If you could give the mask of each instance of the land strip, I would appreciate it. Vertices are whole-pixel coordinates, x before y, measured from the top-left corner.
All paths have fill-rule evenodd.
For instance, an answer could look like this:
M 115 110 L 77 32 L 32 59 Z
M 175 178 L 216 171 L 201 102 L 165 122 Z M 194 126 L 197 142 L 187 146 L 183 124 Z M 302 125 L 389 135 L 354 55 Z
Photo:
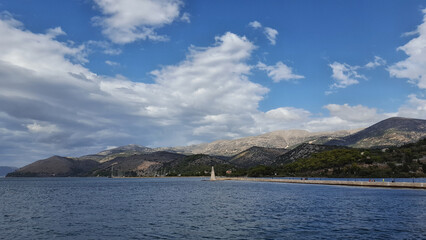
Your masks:
M 217 180 L 223 180 L 244 181 L 267 182 L 289 183 L 308 184 L 334 185 L 352 186 L 365 187 L 370 187 L 393 188 L 400 188 L 421 189 L 426 189 L 426 183 L 414 182 L 382 182 L 352 181 L 347 181 L 325 180 L 306 180 L 288 179 L 266 178 L 252 178 L 230 177 L 217 177 Z

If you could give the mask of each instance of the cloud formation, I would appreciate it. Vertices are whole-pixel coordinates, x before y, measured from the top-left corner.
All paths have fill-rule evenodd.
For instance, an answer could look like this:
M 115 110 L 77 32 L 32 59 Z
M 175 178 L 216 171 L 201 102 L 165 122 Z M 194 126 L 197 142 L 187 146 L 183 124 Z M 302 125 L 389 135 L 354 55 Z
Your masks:
M 278 33 L 279 32 L 275 29 L 269 27 L 265 27 L 264 30 L 264 32 L 267 38 L 270 42 L 271 45 L 275 45 L 276 44 L 276 40 Z
M 181 17 L 180 12 L 183 5 L 183 2 L 179 0 L 94 0 L 104 16 L 93 17 L 94 24 L 103 28 L 102 33 L 106 36 L 113 42 L 119 44 L 124 44 L 133 42 L 139 40 L 144 40 L 148 39 L 156 41 L 162 41 L 167 40 L 167 36 L 158 35 L 155 30 L 165 25 L 170 24 L 178 19 L 188 22 L 190 21 L 188 13 L 184 13 Z
M 340 88 L 345 88 L 349 86 L 358 84 L 360 79 L 368 79 L 364 75 L 357 73 L 361 70 L 371 70 L 376 68 L 380 66 L 384 66 L 386 64 L 386 60 L 378 56 L 375 56 L 373 61 L 371 61 L 366 64 L 362 66 L 354 66 L 344 63 L 340 63 L 336 61 L 329 65 L 332 70 L 332 77 L 334 80 L 334 84 L 330 85 L 330 89 L 333 90 Z M 326 91 L 326 95 L 333 93 L 333 91 Z
M 423 9 L 422 13 L 424 14 L 423 21 L 417 28 L 414 32 L 410 32 L 409 36 L 418 35 L 403 46 L 400 46 L 397 50 L 403 51 L 408 57 L 404 60 L 391 65 L 388 69 L 389 72 L 392 77 L 400 78 L 404 78 L 408 79 L 410 83 L 415 84 L 421 89 L 426 89 L 426 9 Z
M 1 161 L 18 166 L 55 154 L 69 156 L 77 156 L 102 150 L 107 146 L 118 146 L 133 143 L 152 146 L 184 145 L 221 139 L 242 137 L 282 129 L 330 130 L 363 127 L 389 115 L 369 107 L 330 104 L 324 107 L 330 111 L 330 117 L 318 116 L 304 109 L 284 106 L 266 111 L 259 110 L 259 104 L 270 89 L 249 80 L 253 66 L 248 63 L 256 47 L 248 38 L 230 32 L 217 36 L 213 45 L 201 47 L 190 47 L 185 58 L 176 64 L 165 66 L 151 72 L 152 83 L 133 82 L 121 76 L 108 77 L 98 75 L 83 65 L 88 62 L 86 45 L 77 45 L 57 40 L 57 36 L 66 34 L 62 28 L 52 28 L 43 33 L 32 33 L 9 14 L 3 13 L 0 24 L 0 123 Z M 288 66 L 278 62 L 275 66 L 259 65 L 276 81 L 301 78 L 301 74 L 296 76 Z M 426 101 L 412 94 L 400 113 L 426 116 Z
M 258 104 L 269 89 L 248 80 L 251 68 L 246 62 L 250 57 L 255 46 L 246 38 L 230 33 L 216 37 L 216 44 L 203 48 L 191 47 L 185 60 L 175 65 L 167 66 L 152 72 L 154 83 L 150 84 L 133 82 L 120 76 L 114 77 L 99 76 L 82 65 L 87 62 L 84 45 L 73 46 L 55 39 L 56 34 L 49 31 L 45 34 L 36 34 L 24 29 L 22 24 L 12 18 L 0 22 L 0 71 L 0 102 L 5 104 L 0 104 L 0 141 L 4 143 L 2 158 L 15 159 L 15 165 L 49 156 L 45 154 L 76 155 L 98 151 L 107 146 L 114 146 L 132 143 L 157 146 L 176 145 L 185 145 L 192 142 L 208 141 L 220 138 L 232 138 L 260 132 L 256 126 L 256 116 L 263 114 L 258 111 Z
M 24 29 L 23 24 L 9 17 L 9 20 L 0 20 L 0 72 L 0 129 L 6 129 L 0 137 L 0 141 L 6 144 L 1 149 L 7 155 L 2 155 L 2 159 L 10 158 L 18 161 L 30 161 L 26 157 L 38 158 L 47 152 L 56 153 L 62 153 L 85 152 L 93 146 L 98 144 L 96 138 L 90 136 L 107 128 L 114 129 L 114 116 L 109 114 L 106 109 L 120 109 L 115 103 L 110 101 L 110 96 L 100 91 L 99 85 L 101 78 L 87 69 L 82 64 L 87 62 L 84 45 L 75 46 L 55 40 L 57 33 L 65 34 L 58 27 L 43 34 L 36 34 Z M 115 129 L 118 134 L 119 129 Z
M 258 29 L 256 28 L 261 28 L 262 27 L 261 23 L 257 21 L 252 21 L 254 22 L 250 22 L 249 25 L 250 26 L 253 28 Z
M 364 75 L 358 74 L 357 70 L 360 67 L 356 66 L 351 66 L 345 63 L 333 62 L 333 63 L 328 65 L 332 68 L 332 77 L 335 81 L 335 83 L 331 85 L 331 88 L 345 88 L 351 85 L 357 84 L 359 83 L 358 79 L 366 79 Z
M 374 108 L 370 108 L 362 105 L 358 105 L 352 106 L 348 104 L 328 104 L 323 107 L 329 111 L 329 117 L 322 117 L 314 119 L 309 120 L 306 124 L 306 129 L 313 131 L 328 131 L 331 129 L 337 130 L 341 129 L 342 130 L 362 128 L 373 124 L 390 117 L 397 116 L 397 113 L 380 113 Z
M 275 82 L 295 80 L 304 78 L 304 76 L 295 74 L 292 72 L 292 68 L 279 61 L 273 66 L 268 66 L 261 62 L 260 62 L 255 66 L 261 70 L 262 70 L 266 71 L 268 76 Z
M 127 80 L 102 82 L 101 89 L 117 99 L 134 104 L 137 108 L 134 114 L 143 117 L 153 119 L 153 123 L 159 124 L 163 127 L 176 127 L 185 125 L 191 129 L 190 135 L 213 137 L 219 135 L 228 136 L 237 136 L 243 134 L 242 125 L 252 125 L 253 120 L 251 114 L 257 113 L 258 103 L 268 90 L 260 85 L 249 81 L 247 76 L 250 72 L 250 67 L 246 62 L 255 46 L 245 38 L 229 32 L 221 36 L 216 37 L 216 42 L 213 47 L 201 48 L 191 47 L 187 59 L 176 65 L 167 66 L 152 72 L 156 84 L 133 83 Z M 173 144 L 173 142 L 167 142 L 162 144 Z
M 407 117 L 425 119 L 426 117 L 426 99 L 422 99 L 417 96 L 414 94 L 410 94 L 407 101 L 404 105 L 400 107 L 398 111 L 398 115 Z
M 351 106 L 347 104 L 340 105 L 336 104 L 329 104 L 323 107 L 329 111 L 331 116 L 337 117 L 343 120 L 349 121 L 352 122 L 376 122 L 382 119 L 387 116 L 381 116 L 377 113 L 377 109 L 373 108 L 366 107 L 361 105 Z
M 382 66 L 386 64 L 386 61 L 382 58 L 378 56 L 375 56 L 373 61 L 370 62 L 365 65 L 365 68 L 369 69 L 373 69 L 377 67 Z
M 117 62 L 112 61 L 108 60 L 106 60 L 105 63 L 106 64 L 113 67 L 119 66 L 121 65 Z
M 279 34 L 277 30 L 270 27 L 263 27 L 261 23 L 257 21 L 253 21 L 249 23 L 249 26 L 255 29 L 262 29 L 264 34 L 267 38 L 272 46 L 276 44 L 276 39 L 278 34 Z

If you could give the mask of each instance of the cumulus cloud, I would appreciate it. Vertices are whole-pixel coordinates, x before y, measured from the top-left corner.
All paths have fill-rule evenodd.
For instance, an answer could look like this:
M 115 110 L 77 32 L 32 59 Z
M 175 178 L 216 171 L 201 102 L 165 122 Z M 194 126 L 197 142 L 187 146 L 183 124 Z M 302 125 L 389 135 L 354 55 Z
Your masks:
M 307 121 L 306 125 L 306 129 L 313 131 L 322 131 L 355 129 L 360 128 L 366 127 L 378 122 L 387 118 L 392 117 L 397 115 L 397 113 L 382 113 L 378 112 L 376 108 L 371 108 L 361 105 L 357 105 L 353 106 L 346 104 L 341 105 L 337 104 L 328 104 L 323 107 L 329 111 L 329 117 L 324 117 L 314 118 Z
M 253 28 L 258 29 L 256 28 L 261 28 L 262 27 L 261 23 L 257 21 L 252 21 L 254 22 L 250 22 L 249 25 L 250 26 Z
M 2 11 L 1 13 L 0 11 L 0 20 L 8 25 L 16 28 L 20 28 L 23 27 L 23 24 L 19 21 L 15 19 L 14 18 L 10 12 L 6 11 Z
M 285 81 L 301 79 L 305 77 L 301 75 L 294 74 L 292 68 L 279 61 L 273 66 L 268 66 L 261 62 L 260 62 L 255 66 L 261 70 L 262 70 L 266 71 L 268 76 L 275 82 Z
M 281 107 L 279 108 L 273 109 L 265 113 L 265 117 L 268 119 L 277 120 L 280 122 L 287 122 L 285 123 L 294 122 L 302 122 L 307 120 L 311 114 L 309 111 L 302 109 L 295 108 L 291 107 Z
M 263 31 L 263 32 L 269 41 L 271 45 L 275 45 L 276 43 L 276 39 L 278 34 L 279 34 L 277 30 L 270 27 L 263 27 L 261 23 L 257 21 L 253 21 L 249 23 L 249 26 L 255 29 L 262 29 Z
M 105 62 L 107 65 L 115 67 L 115 66 L 119 66 L 121 65 L 117 62 L 112 61 L 108 60 L 105 61 Z
M 105 147 L 134 143 L 153 146 L 182 145 L 195 141 L 200 142 L 224 138 L 237 137 L 259 132 L 256 127 L 256 116 L 263 115 L 257 107 L 269 89 L 248 80 L 251 66 L 246 63 L 255 47 L 247 38 L 231 33 L 227 33 L 217 37 L 214 45 L 207 47 L 191 47 L 186 58 L 178 64 L 167 66 L 152 72 L 153 84 L 137 83 L 120 76 L 112 77 L 99 76 L 83 66 L 85 46 L 74 46 L 58 41 L 52 33 L 36 34 L 24 29 L 23 25 L 9 19 L 5 21 L 0 21 L 0 55 L 0 102 L 5 104 L 0 104 L 0 128 L 3 133 L 0 137 L 0 141 L 4 143 L 1 156 L 16 159 L 15 166 L 54 154 L 67 155 L 77 155 L 99 151 Z M 35 153 L 32 149 L 40 150 Z
M 364 75 L 358 74 L 357 69 L 360 67 L 356 66 L 351 66 L 345 63 L 333 62 L 333 63 L 328 65 L 332 68 L 332 77 L 335 81 L 335 83 L 331 85 L 331 88 L 345 88 L 351 85 L 357 84 L 359 83 L 358 79 L 366 79 Z
M 271 45 L 275 45 L 276 44 L 276 40 L 278 33 L 279 32 L 275 29 L 269 27 L 265 27 L 264 30 L 266 36 L 269 41 L 270 41 Z
M 60 27 L 56 27 L 56 28 L 49 29 L 46 31 L 46 35 L 51 36 L 49 37 L 54 38 L 61 35 L 66 35 L 66 34 Z
M 402 51 L 408 56 L 405 60 L 396 63 L 390 66 L 388 69 L 389 72 L 392 77 L 408 79 L 410 83 L 416 84 L 419 88 L 424 89 L 426 88 L 426 8 L 421 12 L 424 14 L 423 21 L 417 28 L 415 32 L 410 32 L 409 36 L 416 35 L 417 36 L 404 45 L 399 47 L 397 50 Z
M 246 127 L 245 131 L 250 135 L 256 135 L 267 132 L 286 129 L 304 129 L 307 121 L 311 118 L 312 114 L 308 111 L 304 109 L 291 107 L 281 107 L 273 109 L 266 112 L 259 112 L 252 114 L 252 118 L 255 120 L 254 124 L 244 126 Z
M 221 36 L 216 37 L 216 42 L 213 47 L 201 48 L 191 47 L 186 60 L 176 65 L 167 66 L 152 72 L 155 84 L 134 83 L 127 81 L 113 81 L 102 83 L 101 89 L 115 97 L 124 101 L 137 104 L 138 108 L 136 115 L 153 118 L 164 126 L 186 125 L 191 127 L 194 134 L 207 136 L 220 135 L 243 135 L 241 128 L 242 123 L 252 124 L 250 114 L 257 112 L 258 103 L 268 90 L 262 86 L 249 81 L 247 76 L 250 72 L 250 66 L 245 63 L 255 46 L 245 38 L 229 32 Z M 226 119 L 227 125 L 223 123 Z
M 181 21 L 189 23 L 191 22 L 190 18 L 190 14 L 186 12 L 183 14 L 182 15 L 180 19 Z
M 354 122 L 374 122 L 381 118 L 377 112 L 377 109 L 373 108 L 369 108 L 361 105 L 351 106 L 347 104 L 340 105 L 336 104 L 329 104 L 323 107 L 329 111 L 331 116 L 334 116 L 339 118 L 343 120 Z
M 58 132 L 59 130 L 56 125 L 52 124 L 44 123 L 43 124 L 36 122 L 35 122 L 31 124 L 27 124 L 26 126 L 29 131 L 33 133 L 51 133 Z
M 330 117 L 317 117 L 305 109 L 289 107 L 281 107 L 264 112 L 259 110 L 259 103 L 270 90 L 249 80 L 252 67 L 248 63 L 256 46 L 245 37 L 228 32 L 215 38 L 215 43 L 210 46 L 189 48 L 186 58 L 178 63 L 152 71 L 152 83 L 133 82 L 121 76 L 107 77 L 98 75 L 85 67 L 86 58 L 84 45 L 78 46 L 59 41 L 56 37 L 66 31 L 58 29 L 37 34 L 25 29 L 23 24 L 11 18 L 0 20 L 0 125 L 1 159 L 11 165 L 21 166 L 35 160 L 47 157 L 53 154 L 73 156 L 97 152 L 108 146 L 118 146 L 133 143 L 151 146 L 185 145 L 190 143 L 203 142 L 226 138 L 233 138 L 259 134 L 274 130 L 301 128 L 312 130 L 329 130 L 359 127 L 383 116 L 376 110 L 361 106 L 330 105 L 326 107 L 330 112 Z M 424 108 L 424 100 L 412 95 L 408 104 L 401 112 Z M 280 73 L 283 63 L 272 66 L 262 66 L 278 79 L 285 79 Z M 343 115 L 356 113 L 360 116 L 349 117 Z
M 372 69 L 377 67 L 382 66 L 386 64 L 386 62 L 383 58 L 376 56 L 375 55 L 374 61 L 372 61 L 366 64 L 365 67 L 369 69 Z
M 119 109 L 118 105 L 113 102 L 107 94 L 100 91 L 99 85 L 101 78 L 87 69 L 82 64 L 86 62 L 84 46 L 73 46 L 54 39 L 59 33 L 64 34 L 62 29 L 49 30 L 44 34 L 36 34 L 24 29 L 22 23 L 9 19 L 5 21 L 0 20 L 0 80 L 0 127 L 20 134 L 8 134 L 0 136 L 0 142 L 9 142 L 1 148 L 7 153 L 22 155 L 13 157 L 17 161 L 30 161 L 29 157 L 33 158 L 46 157 L 42 154 L 50 151 L 50 154 L 70 153 L 78 150 L 84 152 L 97 144 L 98 139 L 88 137 L 88 134 L 103 130 L 107 126 L 114 129 L 114 114 L 110 115 L 101 109 Z M 121 131 L 116 129 L 117 134 Z M 35 148 L 40 151 L 34 152 Z
M 168 40 L 166 36 L 159 35 L 156 33 L 156 29 L 180 19 L 189 22 L 189 15 L 185 13 L 179 18 L 183 2 L 179 0 L 95 0 L 96 3 L 103 15 L 93 18 L 94 24 L 102 27 L 102 33 L 115 43 L 122 44 L 130 43 L 139 40 L 144 40 L 148 39 L 156 41 L 161 41 Z
M 99 51 L 107 55 L 120 55 L 122 52 L 123 51 L 119 48 L 114 47 L 113 44 L 107 41 L 95 41 L 91 40 L 85 43 L 85 47 L 87 52 Z
M 386 60 L 378 56 L 375 56 L 373 61 L 371 61 L 366 64 L 362 66 L 354 66 L 344 63 L 340 63 L 336 61 L 329 65 L 332 70 L 332 78 L 334 79 L 334 83 L 330 86 L 330 90 L 325 92 L 326 96 L 327 95 L 334 93 L 336 89 L 341 88 L 345 88 L 349 86 L 358 84 L 360 79 L 367 79 L 365 76 L 359 73 L 360 70 L 371 70 L 386 64 Z
M 407 101 L 404 105 L 400 107 L 398 111 L 398 115 L 404 117 L 409 117 L 413 118 L 426 119 L 426 99 L 419 98 L 419 97 L 414 94 L 410 94 Z

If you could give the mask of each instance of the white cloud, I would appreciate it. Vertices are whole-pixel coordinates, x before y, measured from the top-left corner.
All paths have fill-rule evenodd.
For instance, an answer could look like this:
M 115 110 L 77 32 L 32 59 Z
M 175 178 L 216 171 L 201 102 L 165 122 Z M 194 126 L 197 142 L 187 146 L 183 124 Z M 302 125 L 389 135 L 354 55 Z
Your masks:
M 371 69 L 381 66 L 385 65 L 386 63 L 386 62 L 383 58 L 376 56 L 375 55 L 374 61 L 370 62 L 365 65 L 366 68 Z
M 190 14 L 186 12 L 184 13 L 183 13 L 180 19 L 181 21 L 189 23 L 191 22 L 190 18 Z
M 344 63 L 334 62 L 328 65 L 332 68 L 332 78 L 336 81 L 330 86 L 330 90 L 325 92 L 325 95 L 329 95 L 335 92 L 339 88 L 345 88 L 352 85 L 358 84 L 360 79 L 368 79 L 363 75 L 358 73 L 359 70 L 367 69 L 370 70 L 374 69 L 378 67 L 386 64 L 386 60 L 378 56 L 375 56 L 373 61 L 371 61 L 366 64 L 362 66 L 354 66 Z
M 423 99 L 419 98 L 414 94 L 410 94 L 408 97 L 408 101 L 402 106 L 400 107 L 398 111 L 398 115 L 402 117 L 409 117 L 413 118 L 426 119 L 426 99 Z
M 359 67 L 357 66 L 351 66 L 345 63 L 333 62 L 334 63 L 328 65 L 332 68 L 332 76 L 335 81 L 335 83 L 331 86 L 332 90 L 334 88 L 345 88 L 351 85 L 357 84 L 359 83 L 358 79 L 366 79 L 365 76 L 361 75 L 356 71 Z
M 255 29 L 263 29 L 263 32 L 267 38 L 270 42 L 271 45 L 275 45 L 276 44 L 276 40 L 278 33 L 279 32 L 275 29 L 268 27 L 263 27 L 261 23 L 257 21 L 253 21 L 249 23 L 249 26 Z
M 121 145 L 132 143 L 155 146 L 176 145 L 184 145 L 190 142 L 200 142 L 230 137 L 246 136 L 256 129 L 256 116 L 264 114 L 258 110 L 258 105 L 268 91 L 265 87 L 248 80 L 251 66 L 246 63 L 255 47 L 251 42 L 244 37 L 229 33 L 217 37 L 214 45 L 201 48 L 191 47 L 186 59 L 175 65 L 167 66 L 152 72 L 154 83 L 150 84 L 132 82 L 122 77 L 102 77 L 90 71 L 77 60 L 82 58 L 84 47 L 78 46 L 74 47 L 55 39 L 52 34 L 36 34 L 24 29 L 22 25 L 8 21 L 0 21 L 0 96 L 0 108 L 0 129 L 8 129 L 15 134 L 0 135 L 0 141 L 8 143 L 2 146 L 3 152 L 12 153 L 17 161 L 31 161 L 54 154 L 65 155 L 77 155 L 96 152 L 109 145 Z M 32 149 L 41 149 L 36 154 Z
M 46 31 L 46 35 L 51 36 L 49 37 L 54 38 L 61 35 L 66 35 L 66 34 L 60 27 L 56 27 L 56 28 L 49 29 Z
M 103 82 L 101 86 L 102 90 L 123 101 L 137 104 L 138 108 L 135 114 L 146 117 L 155 118 L 162 126 L 185 125 L 190 127 L 195 135 L 244 135 L 240 128 L 245 123 L 250 125 L 253 120 L 249 115 L 257 112 L 258 103 L 269 90 L 259 85 L 251 82 L 246 78 L 250 71 L 250 66 L 245 63 L 255 46 L 244 37 L 238 36 L 232 33 L 227 33 L 216 38 L 215 46 L 204 48 L 191 48 L 187 59 L 176 65 L 167 66 L 152 72 L 155 84 L 134 83 L 127 81 L 117 81 Z M 222 123 L 223 119 L 228 120 L 226 124 Z
M 130 43 L 139 40 L 144 40 L 148 39 L 156 41 L 162 41 L 167 40 L 166 36 L 158 35 L 155 30 L 174 21 L 179 18 L 180 12 L 183 2 L 179 0 L 94 0 L 104 16 L 92 18 L 95 24 L 101 26 L 103 29 L 102 33 L 108 37 L 113 43 L 123 44 Z M 184 14 L 180 19 L 188 21 L 189 20 L 189 16 Z
M 424 15 L 423 21 L 417 28 L 416 32 L 417 37 L 412 39 L 406 44 L 402 46 L 397 49 L 403 51 L 408 57 L 404 60 L 396 63 L 388 68 L 389 73 L 392 77 L 403 78 L 408 79 L 410 83 L 416 84 L 420 89 L 426 89 L 426 8 L 422 11 Z M 408 35 L 414 35 L 414 32 L 412 32 Z
M 262 27 L 261 23 L 257 21 L 252 21 L 254 22 L 250 22 L 249 25 L 250 26 L 253 28 L 258 29 L 256 28 L 261 28 Z
M 10 26 L 15 28 L 19 28 L 23 27 L 23 24 L 15 19 L 14 19 L 11 13 L 7 11 L 4 11 L 0 12 L 0 20 Z
M 316 132 L 319 131 L 342 130 L 349 129 L 354 129 L 356 128 L 347 121 L 335 116 L 331 116 L 333 117 L 326 117 L 313 119 L 307 122 L 306 124 L 306 128 L 307 130 Z
M 299 109 L 291 107 L 282 107 L 280 108 L 273 109 L 267 112 L 266 111 L 265 116 L 270 119 L 283 121 L 286 122 L 290 122 L 297 121 L 302 122 L 306 120 L 311 114 L 310 112 L 303 109 Z
M 122 52 L 123 51 L 119 48 L 113 47 L 111 43 L 106 41 L 94 41 L 92 40 L 85 43 L 86 52 L 87 51 L 89 52 L 94 51 L 94 50 L 103 52 L 104 54 L 111 55 L 120 55 Z
M 397 115 L 397 113 L 379 113 L 376 108 L 371 108 L 361 105 L 349 106 L 351 105 L 345 104 L 341 105 L 337 104 L 328 104 L 323 107 L 329 111 L 329 117 L 324 117 L 314 118 L 307 121 L 306 125 L 306 129 L 313 131 L 319 131 L 342 130 L 355 129 L 360 128 L 367 127 L 378 122 L 387 118 L 392 117 Z
M 264 133 L 278 130 L 289 129 L 301 129 L 305 128 L 304 124 L 309 120 L 312 114 L 308 111 L 304 109 L 291 107 L 280 107 L 278 108 L 272 109 L 266 112 L 262 112 L 252 113 L 251 117 L 255 120 L 254 124 L 243 126 L 245 127 L 244 131 L 247 132 L 247 135 L 256 135 Z
M 110 66 L 114 66 L 112 67 L 116 66 L 120 66 L 121 65 L 117 62 L 112 61 L 108 60 L 106 60 L 105 63 Z
M 15 66 L 34 71 L 34 73 L 45 73 L 51 75 L 62 74 L 65 68 L 68 73 L 82 74 L 86 74 L 86 77 L 90 78 L 95 74 L 92 74 L 79 64 L 74 64 L 66 58 L 70 57 L 77 62 L 83 63 L 87 62 L 84 51 L 84 46 L 73 47 L 55 40 L 56 34 L 52 34 L 52 32 L 63 32 L 60 28 L 50 31 L 46 34 L 36 34 L 16 28 L 14 25 L 7 21 L 0 21 L 0 35 L 2 36 L 0 39 L 0 61 L 11 64 Z
M 292 72 L 292 68 L 291 68 L 280 61 L 275 64 L 275 66 L 268 66 L 261 62 L 260 62 L 255 66 L 261 70 L 262 70 L 266 71 L 268 76 L 275 82 L 285 81 L 301 79 L 305 77 L 304 76 L 295 74 Z
M 369 108 L 361 105 L 351 106 L 347 104 L 340 105 L 336 104 L 329 104 L 323 107 L 329 110 L 331 116 L 334 116 L 340 118 L 340 119 L 352 122 L 374 122 L 381 118 L 377 112 L 377 109 L 373 108 Z
M 29 131 L 33 133 L 46 133 L 50 134 L 51 133 L 58 132 L 59 130 L 56 125 L 47 123 L 41 123 L 35 122 L 31 124 L 27 124 L 26 126 Z
M 84 46 L 73 46 L 54 39 L 59 34 L 65 34 L 59 27 L 49 30 L 44 34 L 40 33 L 36 34 L 24 29 L 22 24 L 12 18 L 5 21 L 0 20 L 0 89 L 0 119 L 0 128 L 5 128 L 21 134 L 15 135 L 0 135 L 0 142 L 5 143 L 2 148 L 5 153 L 13 155 L 16 161 L 29 161 L 42 157 L 46 157 L 45 153 L 54 154 L 80 152 L 85 152 L 98 144 L 97 139 L 86 137 L 91 133 L 97 132 L 105 127 L 116 128 L 114 124 L 114 113 L 109 114 L 101 109 L 119 109 L 116 103 L 112 102 L 107 94 L 100 91 L 99 84 L 101 78 L 87 69 L 81 64 L 86 62 Z
M 265 34 L 267 38 L 273 46 L 274 45 L 276 44 L 276 40 L 278 33 L 278 31 L 274 29 L 269 27 L 265 27 L 264 30 Z
M 205 47 L 191 47 L 185 59 L 176 64 L 167 66 L 152 72 L 153 84 L 133 82 L 121 76 L 110 77 L 100 76 L 92 72 L 82 64 L 87 61 L 84 54 L 85 47 L 69 45 L 56 39 L 52 33 L 34 33 L 25 29 L 21 23 L 11 18 L 0 22 L 0 104 L 0 125 L 1 159 L 15 159 L 10 165 L 22 165 L 54 154 L 74 156 L 101 151 L 107 146 L 118 146 L 133 143 L 151 146 L 185 145 L 189 143 L 209 141 L 226 138 L 233 138 L 264 133 L 272 130 L 302 128 L 312 130 L 332 130 L 366 126 L 372 121 L 388 115 L 377 113 L 377 110 L 361 106 L 333 105 L 325 106 L 330 112 L 330 117 L 317 117 L 305 109 L 289 107 L 281 107 L 264 112 L 259 110 L 259 104 L 269 90 L 264 87 L 249 80 L 252 67 L 247 62 L 256 46 L 246 38 L 229 32 L 216 37 L 213 45 Z M 425 108 L 424 100 L 412 96 L 406 107 L 400 109 L 401 113 Z M 279 62 L 274 66 L 262 66 L 276 79 L 285 79 L 280 71 L 283 64 Z M 58 29 L 52 32 L 61 33 Z

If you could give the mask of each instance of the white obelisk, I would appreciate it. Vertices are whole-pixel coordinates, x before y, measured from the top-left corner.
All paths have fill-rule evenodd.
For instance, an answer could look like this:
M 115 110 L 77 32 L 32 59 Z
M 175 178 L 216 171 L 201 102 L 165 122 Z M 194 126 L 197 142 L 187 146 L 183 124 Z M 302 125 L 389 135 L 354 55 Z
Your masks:
M 214 168 L 212 165 L 211 176 L 210 181 L 215 181 L 216 179 L 214 169 Z

